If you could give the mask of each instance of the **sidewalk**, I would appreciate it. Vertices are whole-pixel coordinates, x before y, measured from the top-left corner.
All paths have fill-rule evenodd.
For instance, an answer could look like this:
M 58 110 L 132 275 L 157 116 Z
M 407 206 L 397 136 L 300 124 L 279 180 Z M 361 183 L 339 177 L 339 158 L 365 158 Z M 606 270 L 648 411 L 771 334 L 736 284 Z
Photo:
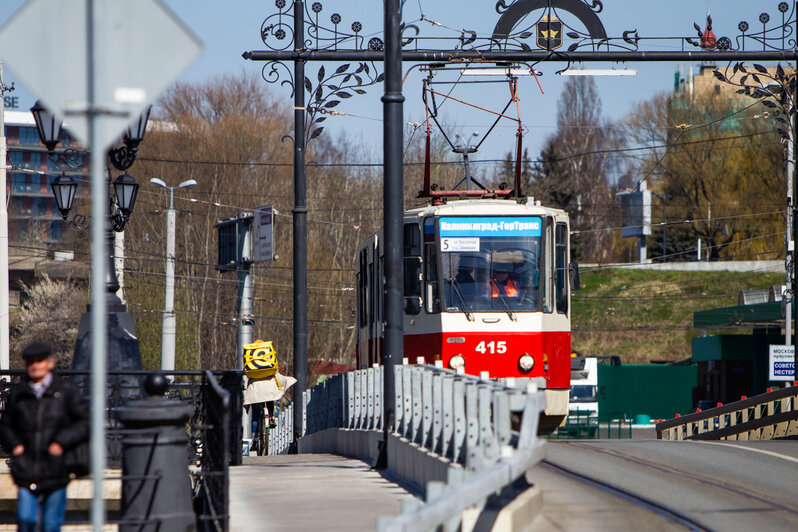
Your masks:
M 244 458 L 244 465 L 230 468 L 230 528 L 231 532 L 330 530 L 376 530 L 377 517 L 397 515 L 401 512 L 401 500 L 413 497 L 406 490 L 384 478 L 361 461 L 334 455 L 320 454 L 282 455 Z

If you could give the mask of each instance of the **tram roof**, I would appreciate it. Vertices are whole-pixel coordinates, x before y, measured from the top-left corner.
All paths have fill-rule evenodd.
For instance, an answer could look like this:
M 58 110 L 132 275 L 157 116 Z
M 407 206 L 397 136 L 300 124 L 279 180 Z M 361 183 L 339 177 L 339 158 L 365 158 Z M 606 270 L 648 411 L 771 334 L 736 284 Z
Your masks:
M 475 199 L 450 201 L 437 205 L 428 205 L 406 211 L 404 216 L 459 215 L 500 215 L 504 214 L 517 215 L 538 215 L 551 214 L 566 215 L 564 210 L 544 206 L 533 198 L 529 197 L 527 203 L 519 203 L 513 200 L 501 199 Z

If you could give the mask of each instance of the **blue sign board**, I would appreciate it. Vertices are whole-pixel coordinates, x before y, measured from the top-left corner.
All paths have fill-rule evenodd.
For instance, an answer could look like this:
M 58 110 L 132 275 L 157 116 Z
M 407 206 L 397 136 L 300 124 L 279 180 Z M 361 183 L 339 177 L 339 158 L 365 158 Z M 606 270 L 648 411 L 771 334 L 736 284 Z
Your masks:
M 503 216 L 499 217 L 440 217 L 439 222 L 439 233 L 441 238 L 450 237 L 540 237 L 542 233 L 542 221 L 540 217 L 520 216 L 510 217 Z

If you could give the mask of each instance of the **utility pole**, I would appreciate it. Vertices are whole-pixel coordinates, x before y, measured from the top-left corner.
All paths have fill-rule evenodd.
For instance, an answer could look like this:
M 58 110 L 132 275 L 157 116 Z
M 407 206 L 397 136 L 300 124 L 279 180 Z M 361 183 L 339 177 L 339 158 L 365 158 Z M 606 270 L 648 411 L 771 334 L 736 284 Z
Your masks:
M 293 397 L 297 406 L 293 410 L 294 443 L 294 453 L 298 449 L 296 442 L 304 435 L 302 398 L 307 386 L 308 301 L 307 290 L 307 217 L 306 192 L 307 188 L 305 163 L 306 153 L 306 133 L 305 128 L 306 110 L 305 93 L 303 81 L 305 77 L 305 61 L 300 59 L 294 62 L 294 78 L 296 82 L 294 93 L 294 158 L 293 177 L 294 182 L 293 233 L 293 298 L 294 302 L 293 319 L 293 337 L 294 347 L 293 368 L 294 376 L 297 380 L 293 388 Z M 299 54 L 305 52 L 305 5 L 303 0 L 296 0 L 294 4 L 294 53 Z
M 798 154 L 797 138 L 798 116 L 796 116 L 796 106 L 798 106 L 798 86 L 791 96 L 792 102 L 790 108 L 792 116 L 788 116 L 790 123 L 788 129 L 790 133 L 788 155 L 788 169 L 793 172 L 787 175 L 792 177 L 792 197 L 787 200 L 792 204 L 787 207 L 792 209 L 792 231 L 788 233 L 788 242 L 791 238 L 792 242 L 787 248 L 791 248 L 791 267 L 787 274 L 791 279 L 791 286 L 792 296 L 785 309 L 785 329 L 791 337 L 795 332 L 795 327 L 792 327 L 792 312 L 798 288 L 798 282 L 795 269 L 795 243 L 798 239 L 798 204 L 798 184 L 795 178 L 795 159 Z M 793 383 L 798 382 L 798 353 L 795 353 L 793 361 L 794 374 Z M 796 62 L 793 79 L 798 78 L 798 62 Z M 792 344 L 787 340 L 786 345 L 796 345 L 796 340 L 792 337 Z M 795 29 L 798 30 L 798 16 L 795 22 Z
M 4 76 L 3 63 L 0 61 L 0 100 L 3 100 L 3 106 L 0 115 L 0 202 L 3 202 L 0 206 L 0 369 L 10 369 L 10 359 L 9 338 L 10 334 L 9 321 L 9 270 L 8 237 L 7 190 L 6 168 L 7 160 L 4 113 L 4 95 L 6 90 Z
M 176 214 L 174 207 L 174 189 L 192 187 L 197 185 L 196 180 L 192 179 L 182 182 L 177 187 L 170 187 L 162 180 L 158 178 L 151 178 L 150 183 L 169 190 L 169 206 L 167 210 L 166 245 L 165 284 L 165 299 L 162 324 L 161 369 L 165 371 L 175 371 L 176 319 L 174 308 L 175 249 Z M 239 353 L 242 352 L 239 344 Z
M 238 277 L 238 323 L 237 360 L 237 369 L 243 371 L 243 345 L 252 343 L 253 339 L 252 333 L 254 320 L 253 315 L 253 302 L 254 294 L 251 267 L 253 259 L 252 250 L 253 217 L 251 215 L 248 220 L 239 222 L 239 227 L 243 232 L 242 238 L 239 239 L 239 243 L 244 245 L 241 254 L 242 259 L 237 264 L 236 270 Z M 248 440 L 252 438 L 250 416 L 248 410 L 243 410 L 242 415 L 243 438 Z M 240 450 L 233 450 L 239 453 Z
M 394 366 L 401 363 L 403 355 L 403 302 L 402 284 L 403 272 L 402 249 L 402 226 L 404 206 L 403 179 L 403 117 L 402 70 L 401 27 L 402 2 L 398 0 L 386 0 L 384 4 L 385 64 L 385 78 L 383 104 L 384 187 L 383 192 L 384 214 L 384 314 L 385 326 L 383 350 L 384 382 L 383 400 L 384 404 L 383 425 L 386 434 L 394 429 L 395 389 Z M 382 448 L 383 459 L 387 456 L 386 447 Z
M 794 268 L 794 239 L 792 228 L 794 222 L 793 205 L 793 186 L 795 166 L 794 161 L 795 154 L 794 145 L 794 131 L 791 123 L 788 129 L 789 137 L 787 144 L 787 199 L 786 234 L 785 238 L 786 250 L 786 281 L 788 285 L 788 289 L 793 289 L 790 285 L 793 274 L 791 270 Z M 792 345 L 792 301 L 785 301 L 785 345 L 789 346 Z
M 661 200 L 662 204 L 662 232 L 663 230 L 662 239 L 662 258 L 661 262 L 667 262 L 667 231 L 666 208 L 666 200 L 670 199 L 672 196 L 668 194 L 655 194 Z

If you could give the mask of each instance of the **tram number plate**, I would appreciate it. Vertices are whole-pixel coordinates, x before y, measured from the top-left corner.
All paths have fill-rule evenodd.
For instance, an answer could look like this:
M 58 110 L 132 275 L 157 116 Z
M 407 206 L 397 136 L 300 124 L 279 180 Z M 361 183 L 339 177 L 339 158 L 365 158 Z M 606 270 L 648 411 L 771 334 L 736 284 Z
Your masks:
M 461 237 L 457 238 L 453 237 L 441 238 L 441 252 L 480 252 L 480 241 L 479 237 Z
M 479 352 L 483 354 L 489 353 L 492 354 L 502 354 L 507 352 L 507 346 L 506 341 L 492 341 L 488 342 L 482 341 L 476 346 L 475 351 Z

